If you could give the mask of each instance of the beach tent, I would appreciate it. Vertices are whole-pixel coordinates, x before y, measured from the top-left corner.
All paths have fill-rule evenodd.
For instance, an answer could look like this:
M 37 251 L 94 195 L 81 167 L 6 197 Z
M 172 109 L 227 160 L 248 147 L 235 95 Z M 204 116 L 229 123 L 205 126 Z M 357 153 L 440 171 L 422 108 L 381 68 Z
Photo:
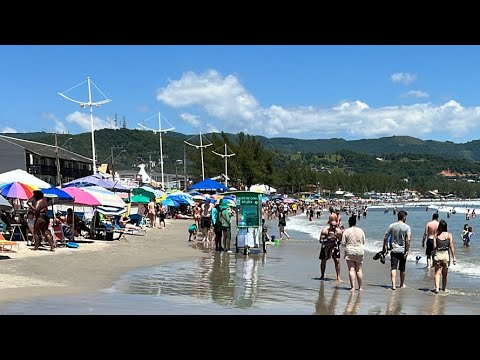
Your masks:
M 195 184 L 188 188 L 188 190 L 196 190 L 202 192 L 223 192 L 228 191 L 228 188 L 226 187 L 222 184 L 210 178 L 208 178 Z
M 10 183 L 15 181 L 29 185 L 33 187 L 40 188 L 50 188 L 51 186 L 50 184 L 32 175 L 25 171 L 20 169 L 16 169 L 0 174 L 0 184 Z

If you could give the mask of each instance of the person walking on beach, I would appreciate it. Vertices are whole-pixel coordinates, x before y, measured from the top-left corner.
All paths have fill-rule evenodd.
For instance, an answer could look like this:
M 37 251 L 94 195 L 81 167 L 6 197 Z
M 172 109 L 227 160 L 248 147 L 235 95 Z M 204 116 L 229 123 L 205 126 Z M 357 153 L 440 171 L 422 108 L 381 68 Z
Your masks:
M 434 292 L 437 293 L 439 292 L 440 280 L 440 273 L 442 276 L 442 290 L 446 291 L 447 282 L 448 270 L 450 263 L 450 252 L 453 259 L 453 264 L 456 265 L 455 251 L 452 234 L 448 231 L 447 224 L 444 220 L 440 220 L 436 235 L 434 238 L 434 248 L 436 252 L 434 257 L 435 273 L 435 288 Z
M 427 258 L 427 268 L 433 267 L 432 257 L 431 254 L 434 247 L 433 244 L 434 237 L 437 231 L 439 223 L 438 220 L 439 216 L 437 212 L 432 215 L 432 220 L 426 224 L 425 229 L 423 236 L 422 243 L 422 247 L 425 247 L 426 242 L 426 252 L 425 254 Z
M 362 286 L 363 280 L 362 264 L 363 264 L 365 241 L 365 234 L 363 230 L 356 226 L 357 218 L 355 214 L 354 214 L 348 218 L 349 228 L 343 232 L 341 243 L 345 248 L 344 256 L 349 270 L 349 278 L 351 287 L 350 291 L 355 291 L 355 276 L 358 284 L 358 290 L 363 290 Z
M 335 266 L 336 274 L 336 279 L 339 283 L 342 281 L 340 277 L 340 253 L 339 244 L 342 238 L 342 232 L 337 226 L 337 221 L 330 221 L 330 224 L 324 227 L 321 232 L 319 242 L 322 244 L 319 257 L 321 261 L 320 267 L 321 269 L 321 275 L 320 279 L 324 281 L 324 276 L 326 268 L 326 263 L 328 259 L 333 258 Z
M 151 229 L 156 227 L 155 214 L 156 216 L 155 199 L 156 198 L 151 198 L 150 202 L 148 204 L 148 216 Z
M 42 191 L 38 190 L 33 190 L 33 197 L 27 201 L 27 203 L 30 209 L 33 210 L 35 218 L 34 229 L 34 246 L 33 250 L 38 250 L 40 245 L 42 234 L 46 238 L 50 246 L 50 251 L 53 252 L 55 251 L 55 246 L 51 232 L 49 228 L 50 219 L 47 214 L 48 208 L 48 204 L 46 199 Z
M 279 238 L 282 239 L 282 234 L 284 234 L 288 240 L 289 238 L 289 236 L 285 230 L 286 222 L 286 216 L 284 212 L 280 212 L 279 215 L 279 220 L 278 224 L 279 230 Z
M 405 274 L 406 262 L 410 246 L 411 238 L 411 228 L 406 223 L 407 211 L 402 210 L 397 213 L 398 222 L 390 224 L 384 237 L 383 251 L 386 252 L 388 248 L 388 239 L 391 235 L 391 278 L 392 290 L 396 290 L 396 277 L 397 267 L 400 271 L 400 288 L 405 287 Z

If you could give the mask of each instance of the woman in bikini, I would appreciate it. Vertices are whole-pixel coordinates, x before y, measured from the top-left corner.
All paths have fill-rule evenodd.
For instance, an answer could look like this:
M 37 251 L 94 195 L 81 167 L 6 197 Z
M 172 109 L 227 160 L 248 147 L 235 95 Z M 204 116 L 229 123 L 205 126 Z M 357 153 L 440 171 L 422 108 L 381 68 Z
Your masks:
M 40 243 L 40 235 L 43 234 L 47 240 L 50 246 L 50 251 L 55 251 L 55 247 L 51 233 L 48 227 L 49 227 L 50 219 L 47 214 L 48 209 L 48 205 L 47 201 L 44 197 L 44 193 L 39 190 L 33 191 L 33 196 L 28 202 L 28 206 L 33 210 L 35 219 L 34 228 L 34 246 L 33 250 L 38 250 Z
M 439 293 L 440 283 L 440 276 L 442 276 L 442 290 L 446 291 L 448 271 L 451 257 L 455 266 L 456 264 L 456 260 L 455 251 L 452 234 L 448 230 L 446 221 L 442 219 L 439 223 L 438 228 L 433 240 L 433 247 L 436 252 L 433 258 L 435 269 L 435 293 Z
M 196 203 L 193 210 L 194 210 L 194 219 L 198 229 L 200 228 L 201 214 L 201 209 L 198 203 Z

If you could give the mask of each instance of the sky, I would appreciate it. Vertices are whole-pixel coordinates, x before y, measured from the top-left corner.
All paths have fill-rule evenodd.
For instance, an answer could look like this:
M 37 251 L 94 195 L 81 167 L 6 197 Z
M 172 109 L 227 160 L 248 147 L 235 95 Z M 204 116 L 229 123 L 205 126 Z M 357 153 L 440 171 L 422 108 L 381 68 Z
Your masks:
M 452 141 L 458 143 L 480 139 L 480 46 L 386 45 L 251 45 L 194 45 L 190 46 L 160 45 L 0 45 L 0 102 L 0 133 L 43 131 L 76 134 L 91 131 L 89 106 L 84 107 L 59 95 L 59 92 L 76 101 L 88 103 L 88 76 L 91 80 L 92 104 L 110 98 L 110 102 L 92 108 L 95 128 L 115 128 L 115 114 L 121 127 L 124 117 L 129 129 L 141 129 L 140 124 L 151 129 L 167 129 L 186 134 L 222 131 L 235 134 L 241 131 L 254 135 L 308 139 L 341 138 L 351 140 L 407 135 L 426 140 Z M 157 121 L 160 113 L 162 122 Z

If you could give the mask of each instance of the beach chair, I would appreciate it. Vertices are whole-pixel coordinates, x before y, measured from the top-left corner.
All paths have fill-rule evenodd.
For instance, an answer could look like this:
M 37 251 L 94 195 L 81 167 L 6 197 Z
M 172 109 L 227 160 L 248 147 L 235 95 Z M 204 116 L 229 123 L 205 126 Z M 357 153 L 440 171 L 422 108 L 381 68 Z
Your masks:
M 61 225 L 53 225 L 53 238 L 55 247 L 63 246 L 67 247 L 66 246 L 68 240 L 65 236 L 64 232 Z
M 118 239 L 122 238 L 122 237 L 126 239 L 125 234 L 132 235 L 140 235 L 145 236 L 146 234 L 146 229 L 142 228 L 143 229 L 137 229 L 125 228 L 121 227 L 120 222 L 119 223 L 120 217 L 115 215 L 114 232 L 120 233 L 120 235 Z
M 4 247 L 10 245 L 10 250 L 12 250 L 14 245 L 18 246 L 17 247 L 17 252 L 19 249 L 19 245 L 16 241 L 12 241 L 6 240 L 2 233 L 0 233 L 0 244 L 1 252 L 4 252 Z

